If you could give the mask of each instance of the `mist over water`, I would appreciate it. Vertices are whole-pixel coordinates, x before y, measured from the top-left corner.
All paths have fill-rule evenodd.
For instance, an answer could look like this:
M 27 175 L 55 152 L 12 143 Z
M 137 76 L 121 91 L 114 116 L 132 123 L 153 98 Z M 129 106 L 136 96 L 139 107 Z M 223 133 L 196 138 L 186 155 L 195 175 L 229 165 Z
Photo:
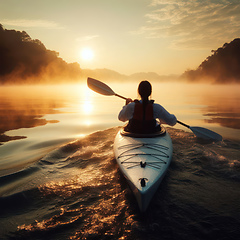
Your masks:
M 142 215 L 139 211 L 135 198 L 118 168 L 113 155 L 113 140 L 122 123 L 117 120 L 117 115 L 124 103 L 121 99 L 102 96 L 88 90 L 85 85 L 0 87 L 0 100 L 1 133 L 11 137 L 22 136 L 19 140 L 7 140 L 0 148 L 0 239 L 160 239 L 203 239 L 238 239 L 240 235 L 239 227 L 240 219 L 239 189 L 240 185 L 239 138 L 239 85 L 229 86 L 165 84 L 153 83 L 153 98 L 181 120 L 190 125 L 206 127 L 222 134 L 224 138 L 222 142 L 205 142 L 198 139 L 189 131 L 179 126 L 167 129 L 172 138 L 174 151 L 172 163 L 166 176 L 156 193 L 146 213 Z M 138 83 L 130 83 L 121 88 L 121 84 L 108 84 L 118 93 L 127 97 L 137 98 L 136 87 Z

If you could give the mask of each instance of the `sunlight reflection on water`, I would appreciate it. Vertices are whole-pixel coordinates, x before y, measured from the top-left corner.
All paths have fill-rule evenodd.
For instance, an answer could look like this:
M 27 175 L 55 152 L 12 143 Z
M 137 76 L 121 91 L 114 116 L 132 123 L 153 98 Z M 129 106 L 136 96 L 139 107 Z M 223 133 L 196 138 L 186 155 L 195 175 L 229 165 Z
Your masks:
M 83 114 L 88 115 L 92 113 L 94 109 L 92 102 L 88 101 L 85 101 L 82 106 L 83 112 Z
M 0 147 L 0 169 L 4 169 L 2 164 L 7 158 L 9 163 L 14 163 L 18 162 L 19 156 L 23 156 L 27 162 L 32 161 L 53 148 L 60 144 L 90 133 L 96 131 L 116 126 L 123 125 L 117 118 L 119 111 L 126 102 L 122 99 L 112 96 L 102 96 L 92 91 L 88 88 L 86 83 L 71 85 L 23 86 L 0 86 L 0 141 L 7 137 L 23 136 L 28 138 L 3 143 L 5 144 Z M 240 137 L 240 98 L 239 94 L 240 90 L 240 85 L 217 85 L 166 83 L 159 83 L 153 82 L 153 92 L 152 97 L 156 102 L 161 104 L 170 112 L 175 114 L 179 120 L 183 121 L 192 126 L 199 126 L 208 128 L 221 134 L 225 137 L 239 139 Z M 128 83 L 118 83 L 114 82 L 108 84 L 115 92 L 126 97 L 130 97 L 134 99 L 138 97 L 137 90 L 138 83 L 134 82 Z M 186 129 L 176 124 L 176 128 Z
M 110 96 L 108 97 L 100 95 L 90 90 L 86 84 L 77 84 L 79 85 L 17 86 L 0 87 L 0 115 L 1 119 L 0 128 L 0 133 L 9 130 L 15 129 L 32 128 L 43 125 L 47 126 L 51 125 L 50 129 L 65 123 L 64 130 L 70 129 L 72 125 L 81 125 L 85 126 L 96 125 L 100 125 L 111 122 L 109 126 L 122 124 L 117 119 L 118 112 L 125 103 L 122 99 Z M 192 84 L 190 85 L 175 83 L 159 83 L 153 82 L 153 91 L 152 98 L 156 100 L 155 102 L 162 104 L 169 112 L 174 113 L 179 119 L 188 121 L 188 125 L 195 124 L 202 124 L 210 126 L 217 125 L 226 125 L 226 120 L 235 119 L 235 125 L 226 126 L 227 127 L 237 128 L 239 122 L 240 106 L 240 99 L 239 95 L 240 89 L 239 85 L 235 86 L 197 85 Z M 108 84 L 118 93 L 126 97 L 138 98 L 137 87 L 138 83 L 129 83 L 125 84 L 113 83 Z M 76 134 L 81 134 L 77 131 Z

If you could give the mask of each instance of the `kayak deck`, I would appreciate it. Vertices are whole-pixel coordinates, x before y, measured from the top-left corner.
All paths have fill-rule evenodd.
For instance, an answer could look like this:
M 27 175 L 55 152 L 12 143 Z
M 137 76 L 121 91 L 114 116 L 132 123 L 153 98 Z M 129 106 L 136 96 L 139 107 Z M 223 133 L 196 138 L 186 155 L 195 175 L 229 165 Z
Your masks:
M 137 199 L 139 206 L 142 211 L 145 211 L 149 203 L 157 188 L 161 182 L 164 176 L 171 161 L 172 155 L 172 144 L 171 139 L 168 133 L 160 134 L 158 136 L 145 138 L 139 137 L 123 136 L 120 130 L 115 139 L 114 146 L 114 151 L 117 162 L 121 171 L 127 180 L 135 195 Z
M 140 167 L 145 168 L 147 164 L 149 166 L 157 169 L 161 169 L 161 165 L 167 163 L 164 159 L 169 157 L 170 156 L 166 154 L 166 150 L 168 150 L 168 147 L 158 144 L 141 143 L 138 143 L 134 144 L 130 144 L 119 147 L 119 150 L 122 150 L 118 157 L 119 160 L 121 160 L 121 164 L 126 164 L 126 168 L 129 169 L 133 167 L 138 166 L 140 163 Z M 141 156 L 142 160 L 146 160 L 144 162 L 142 161 L 139 162 L 137 158 L 135 161 L 131 160 L 137 156 Z M 150 161 L 146 158 L 144 157 L 151 157 L 151 161 Z M 139 152 L 133 151 L 135 150 L 139 150 Z M 149 152 L 146 150 L 150 150 Z

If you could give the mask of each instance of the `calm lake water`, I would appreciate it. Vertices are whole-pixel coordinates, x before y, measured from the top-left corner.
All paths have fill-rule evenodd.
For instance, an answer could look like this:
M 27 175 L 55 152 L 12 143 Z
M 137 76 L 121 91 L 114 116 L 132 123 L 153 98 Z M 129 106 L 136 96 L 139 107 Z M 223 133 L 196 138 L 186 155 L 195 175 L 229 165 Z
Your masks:
M 111 96 L 102 96 L 88 89 L 85 83 L 70 85 L 24 86 L 0 86 L 0 168 L 0 239 L 45 239 L 49 236 L 54 239 L 158 239 L 160 232 L 165 239 L 223 239 L 231 232 L 233 239 L 239 234 L 238 229 L 240 218 L 239 192 L 240 168 L 240 85 L 214 85 L 167 83 L 152 83 L 153 87 L 152 99 L 161 104 L 170 112 L 175 114 L 179 120 L 193 126 L 206 127 L 222 135 L 224 139 L 221 143 L 199 143 L 191 132 L 179 125 L 168 129 L 173 140 L 174 152 L 173 164 L 158 196 L 150 209 L 146 220 L 139 215 L 132 195 L 117 169 L 112 151 L 114 137 L 122 123 L 117 120 L 118 113 L 125 103 L 122 99 Z M 115 92 L 126 97 L 137 98 L 136 90 L 138 83 L 108 83 Z M 189 235 L 185 233 L 183 229 L 188 229 Z M 161 214 L 161 218 L 155 214 Z M 200 193 L 196 188 L 201 189 Z M 174 210 L 173 215 L 169 214 Z
M 102 130 L 111 127 L 123 125 L 117 118 L 118 113 L 125 103 L 122 99 L 112 96 L 103 96 L 96 93 L 87 88 L 86 84 L 80 84 L 76 85 L 20 86 L 8 86 L 0 87 L 0 131 L 13 138 L 22 138 L 19 140 L 14 140 L 6 142 L 0 147 L 0 175 L 4 175 L 4 171 L 10 172 L 36 160 L 51 149 L 60 144 L 80 137 L 98 130 Z M 178 119 L 192 126 L 198 126 L 205 127 L 217 132 L 227 138 L 240 140 L 240 85 L 191 85 L 171 83 L 166 84 L 153 83 L 153 93 L 152 97 L 157 102 L 161 104 L 170 112 L 175 114 Z M 114 91 L 124 96 L 133 98 L 137 98 L 137 83 L 125 84 L 111 83 L 110 85 Z M 185 129 L 178 124 L 174 127 Z

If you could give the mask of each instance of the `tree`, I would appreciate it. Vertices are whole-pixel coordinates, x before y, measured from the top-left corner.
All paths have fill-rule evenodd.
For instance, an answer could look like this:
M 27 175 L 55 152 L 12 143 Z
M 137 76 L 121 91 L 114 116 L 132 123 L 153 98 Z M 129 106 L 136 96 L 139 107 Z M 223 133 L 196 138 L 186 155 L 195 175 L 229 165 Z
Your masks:
M 214 82 L 219 83 L 240 82 L 240 39 L 238 38 L 229 43 L 226 43 L 221 47 L 216 50 L 212 50 L 212 55 L 206 58 L 199 66 L 196 70 L 188 70 L 182 75 L 192 81 L 198 81 L 207 80 L 211 79 Z
M 55 81 L 59 80 L 63 78 L 69 78 L 73 79 L 79 78 L 80 74 L 80 68 L 79 64 L 75 63 L 73 72 L 73 65 L 66 63 L 63 59 L 59 57 L 59 53 L 55 51 L 48 50 L 41 41 L 36 39 L 34 41 L 25 31 L 5 30 L 0 23 L 0 82 L 4 83 L 9 82 L 25 82 L 30 79 L 37 82 L 42 81 Z

